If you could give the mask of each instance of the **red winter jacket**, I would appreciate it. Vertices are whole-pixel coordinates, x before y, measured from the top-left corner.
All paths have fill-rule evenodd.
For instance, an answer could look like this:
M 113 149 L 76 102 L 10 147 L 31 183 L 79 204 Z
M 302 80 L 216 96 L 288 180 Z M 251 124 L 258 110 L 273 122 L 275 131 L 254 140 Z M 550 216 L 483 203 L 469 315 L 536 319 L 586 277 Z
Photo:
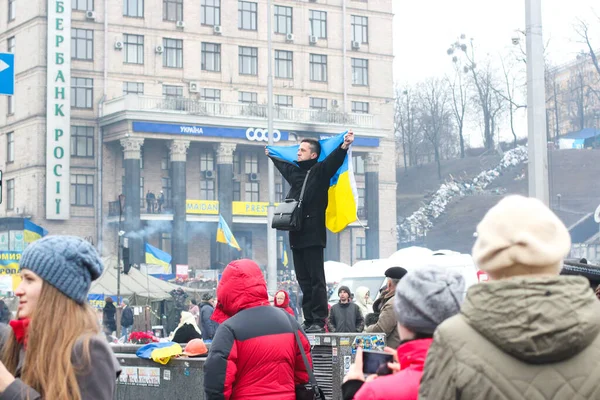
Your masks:
M 286 291 L 282 290 L 279 291 L 275 293 L 274 304 L 275 307 L 280 308 L 288 312 L 291 316 L 295 318 L 295 316 L 294 311 L 289 306 L 290 298 L 289 300 L 289 295 Z M 284 304 L 277 304 L 277 299 L 276 301 L 277 295 L 278 293 L 282 293 L 285 295 L 285 299 L 283 303 Z
M 297 321 L 269 304 L 266 284 L 262 273 L 256 263 L 250 260 L 245 259 L 233 261 L 225 269 L 217 289 L 217 304 L 211 319 L 220 324 L 213 339 L 208 357 L 204 365 L 204 380 L 205 400 L 236 399 L 295 400 L 295 385 L 307 383 L 308 377 L 301 353 L 295 338 L 294 331 L 298 332 L 304 349 L 311 364 L 310 347 L 308 340 Z
M 354 395 L 354 400 L 418 400 L 419 388 L 427 353 L 433 339 L 421 339 L 409 341 L 403 344 L 398 347 L 397 351 L 401 369 L 397 374 L 379 377 L 373 381 L 363 384 L 358 392 Z

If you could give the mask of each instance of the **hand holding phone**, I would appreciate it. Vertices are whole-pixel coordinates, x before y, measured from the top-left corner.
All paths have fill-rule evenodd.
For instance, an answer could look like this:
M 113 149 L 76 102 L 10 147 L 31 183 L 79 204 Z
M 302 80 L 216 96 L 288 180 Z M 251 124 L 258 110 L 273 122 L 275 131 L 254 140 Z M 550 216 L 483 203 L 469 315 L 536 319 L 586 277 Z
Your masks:
M 393 363 L 393 355 L 388 353 L 377 351 L 363 350 L 363 373 L 369 375 L 373 374 L 382 375 L 388 375 L 392 373 L 392 372 L 388 366 L 388 363 Z

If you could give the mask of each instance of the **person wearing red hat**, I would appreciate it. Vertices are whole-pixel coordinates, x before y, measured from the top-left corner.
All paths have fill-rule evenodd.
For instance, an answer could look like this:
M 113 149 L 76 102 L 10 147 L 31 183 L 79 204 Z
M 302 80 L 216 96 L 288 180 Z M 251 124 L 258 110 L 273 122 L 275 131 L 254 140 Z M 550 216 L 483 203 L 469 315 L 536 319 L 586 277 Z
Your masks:
M 282 309 L 289 313 L 291 315 L 295 317 L 294 311 L 289 306 L 290 301 L 289 296 L 287 292 L 283 290 L 279 290 L 275 295 L 274 302 L 274 306 Z

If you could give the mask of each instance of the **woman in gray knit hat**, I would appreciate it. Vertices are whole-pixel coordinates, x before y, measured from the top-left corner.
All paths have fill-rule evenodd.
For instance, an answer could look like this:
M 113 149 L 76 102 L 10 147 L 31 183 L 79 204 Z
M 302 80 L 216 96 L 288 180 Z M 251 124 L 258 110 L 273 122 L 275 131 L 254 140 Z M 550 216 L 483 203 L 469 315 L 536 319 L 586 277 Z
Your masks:
M 96 249 L 81 238 L 69 236 L 48 236 L 29 245 L 23 253 L 20 263 L 21 282 L 14 292 L 19 300 L 16 320 L 10 322 L 11 328 L 3 339 L 0 368 L 0 399 L 39 399 L 112 400 L 120 368 L 114 355 L 101 335 L 95 312 L 86 302 L 91 283 L 101 275 L 103 266 Z

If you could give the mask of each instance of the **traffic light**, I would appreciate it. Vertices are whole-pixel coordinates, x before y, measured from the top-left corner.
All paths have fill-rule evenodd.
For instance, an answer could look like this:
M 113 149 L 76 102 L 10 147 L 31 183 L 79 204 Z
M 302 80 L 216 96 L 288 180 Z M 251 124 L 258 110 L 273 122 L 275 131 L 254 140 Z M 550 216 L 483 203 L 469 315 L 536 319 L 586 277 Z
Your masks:
M 131 267 L 130 258 L 130 250 L 128 247 L 124 247 L 122 250 L 123 270 L 124 275 L 125 274 L 129 274 L 128 273 Z

